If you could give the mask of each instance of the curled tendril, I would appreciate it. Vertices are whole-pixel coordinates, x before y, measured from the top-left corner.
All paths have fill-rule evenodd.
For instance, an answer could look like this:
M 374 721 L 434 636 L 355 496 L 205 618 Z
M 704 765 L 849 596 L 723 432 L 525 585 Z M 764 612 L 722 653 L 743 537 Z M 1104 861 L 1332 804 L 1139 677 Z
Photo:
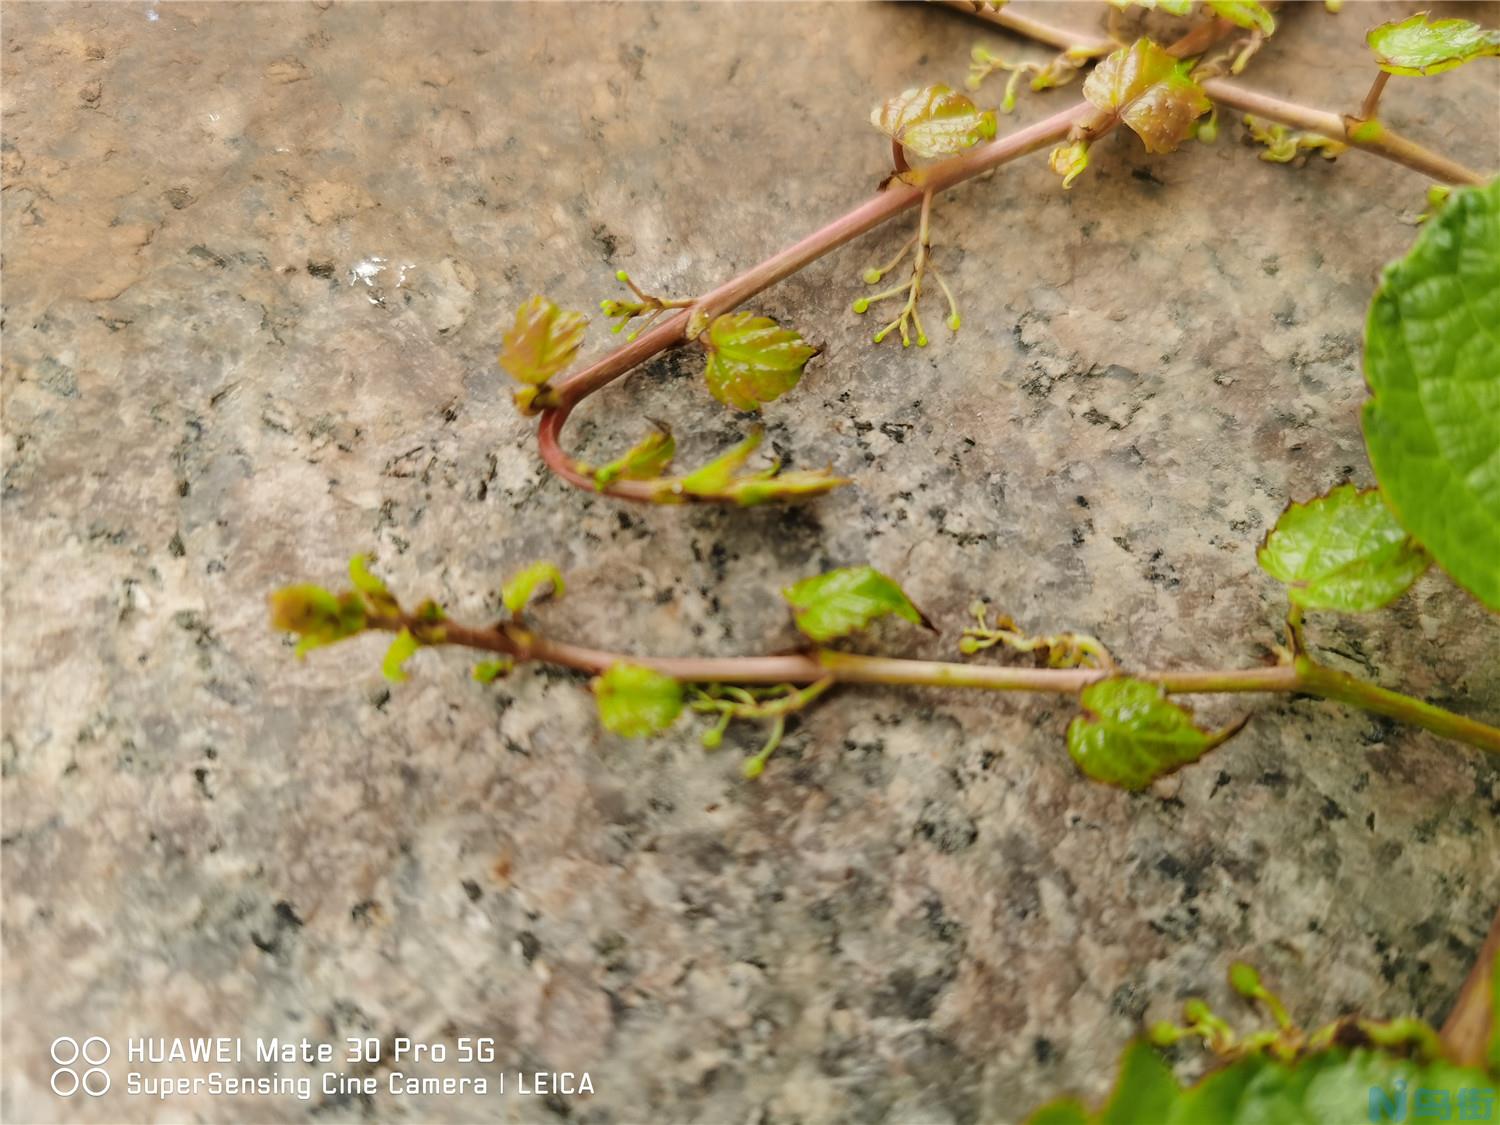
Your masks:
M 917 346 L 926 347 L 928 340 L 917 308 L 927 277 L 936 282 L 946 298 L 949 310 L 945 323 L 951 331 L 957 332 L 961 325 L 961 319 L 953 293 L 931 263 L 930 219 L 932 195 L 930 191 L 923 196 L 918 230 L 887 264 L 866 269 L 861 276 L 866 284 L 877 284 L 904 261 L 915 246 L 915 256 L 910 279 L 906 282 L 872 295 L 858 298 L 851 307 L 856 314 L 864 314 L 876 302 L 905 295 L 906 299 L 898 315 L 874 334 L 873 341 L 879 344 L 894 331 L 898 331 L 904 348 L 910 346 L 914 336 Z
M 988 620 L 988 607 L 980 600 L 969 607 L 979 623 L 964 630 L 959 643 L 960 651 L 969 656 L 998 645 L 1019 653 L 1046 652 L 1048 666 L 1054 668 L 1090 667 L 1112 672 L 1117 668 L 1115 662 L 1103 643 L 1089 635 L 1067 632 L 1057 634 L 1030 636 L 1021 631 L 1011 617 L 999 613 L 992 627 Z
M 643 321 L 626 335 L 627 342 L 633 341 L 667 311 L 691 307 L 696 298 L 675 299 L 663 298 L 646 292 L 636 285 L 625 270 L 618 270 L 615 276 L 618 281 L 627 286 L 637 299 L 633 300 L 604 299 L 600 304 L 601 310 L 607 318 L 618 321 L 610 331 L 617 334 L 625 330 L 633 319 L 643 317 Z
M 714 749 L 721 745 L 724 734 L 732 720 L 769 720 L 770 728 L 767 739 L 759 751 L 745 761 L 741 771 L 748 780 L 758 778 L 763 772 L 770 757 L 779 746 L 784 736 L 787 716 L 807 707 L 831 687 L 835 681 L 830 677 L 800 688 L 790 684 L 758 689 L 722 684 L 713 684 L 697 690 L 689 706 L 694 712 L 718 715 L 718 720 L 702 734 L 702 742 L 706 749 Z

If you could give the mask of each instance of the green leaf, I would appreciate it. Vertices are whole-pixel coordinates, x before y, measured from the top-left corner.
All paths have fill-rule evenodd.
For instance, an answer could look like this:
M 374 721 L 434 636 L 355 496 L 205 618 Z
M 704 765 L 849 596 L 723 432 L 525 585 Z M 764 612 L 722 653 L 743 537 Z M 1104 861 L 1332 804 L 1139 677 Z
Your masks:
M 472 678 L 482 684 L 489 684 L 498 678 L 507 674 L 514 668 L 514 661 L 509 656 L 481 661 L 475 665 L 472 672 Z
M 351 557 L 349 565 L 349 574 L 355 589 L 364 595 L 369 606 L 376 614 L 399 613 L 400 609 L 397 601 L 391 594 L 385 582 L 368 569 L 368 557 L 362 554 Z
M 1138 1039 L 1131 1042 L 1123 1052 L 1113 1093 L 1099 1115 L 1100 1125 L 1137 1125 L 1164 1121 L 1180 1090 L 1171 1070 L 1146 1040 Z
M 421 647 L 421 642 L 407 629 L 403 628 L 397 635 L 389 647 L 382 663 L 382 672 L 385 678 L 392 682 L 404 682 L 408 677 L 402 665 Z
M 995 111 L 980 111 L 969 98 L 945 85 L 938 84 L 922 88 L 912 88 L 886 101 L 872 112 L 870 120 L 874 126 L 915 155 L 928 158 L 955 155 L 985 139 L 994 138 L 996 131 Z
M 1370 460 L 1385 497 L 1400 523 L 1433 555 L 1440 566 L 1491 610 L 1500 610 L 1500 180 L 1483 187 L 1455 192 L 1443 210 L 1427 222 L 1408 256 L 1388 266 L 1371 306 L 1365 336 L 1365 371 L 1372 397 L 1364 404 L 1363 427 Z
M 617 480 L 644 480 L 659 477 L 670 465 L 675 454 L 675 440 L 669 428 L 660 423 L 656 423 L 657 428 L 620 457 L 595 470 L 593 475 L 597 486 L 602 489 Z
M 1429 22 L 1425 10 L 1399 22 L 1388 22 L 1371 29 L 1366 36 L 1366 43 L 1375 52 L 1380 69 L 1396 75 L 1417 76 L 1431 75 L 1455 68 L 1475 58 L 1500 55 L 1500 31 L 1484 28 L 1470 21 L 1461 19 L 1440 19 Z
M 669 728 L 683 709 L 683 689 L 681 683 L 675 679 L 645 667 L 624 663 L 616 663 L 595 680 L 593 685 L 602 724 L 609 730 L 625 737 L 641 737 L 657 733 Z
M 1240 27 L 1258 31 L 1265 36 L 1271 36 L 1276 28 L 1275 20 L 1270 11 L 1262 4 L 1253 0 L 1206 0 L 1207 7 L 1220 17 Z
M 564 581 L 558 567 L 548 562 L 539 562 L 530 565 L 507 581 L 502 588 L 502 603 L 513 614 L 521 612 L 528 604 L 543 597 L 561 597 L 565 591 Z M 549 588 L 538 594 L 539 589 L 545 586 Z
M 1384 606 L 1404 592 L 1427 568 L 1431 560 L 1395 520 L 1376 490 L 1360 491 L 1346 484 L 1310 501 L 1289 505 L 1257 553 L 1259 564 L 1273 577 L 1289 585 L 1288 596 L 1294 604 L 1311 609 L 1364 612 Z
M 720 494 L 763 441 L 764 430 L 757 426 L 743 441 L 721 456 L 682 478 L 679 483 L 681 491 L 689 495 L 704 497 Z
M 821 644 L 863 628 L 878 618 L 893 614 L 935 631 L 935 627 L 911 601 L 898 584 L 872 567 L 862 566 L 834 570 L 800 581 L 782 592 L 792 607 L 796 625 L 803 634 Z
M 766 503 L 795 500 L 828 492 L 849 482 L 847 478 L 838 477 L 825 470 L 801 470 L 782 473 L 772 470 L 772 475 L 760 474 L 735 479 L 723 491 L 723 495 L 744 508 Z
M 1191 63 L 1179 61 L 1150 40 L 1143 37 L 1129 47 L 1119 49 L 1102 60 L 1084 82 L 1084 97 L 1100 110 L 1117 116 L 1140 137 L 1150 153 L 1169 153 L 1192 134 L 1193 120 L 1210 110 L 1212 102 L 1189 76 Z
M 1160 685 L 1120 676 L 1092 684 L 1082 691 L 1079 701 L 1087 713 L 1074 719 L 1067 730 L 1068 752 L 1083 773 L 1095 780 L 1133 790 L 1144 789 L 1154 780 L 1200 758 L 1238 731 L 1240 723 L 1212 733 L 1196 727 L 1190 711 L 1168 700 Z
M 708 358 L 705 376 L 711 393 L 721 402 L 742 411 L 754 411 L 796 386 L 808 361 L 817 353 L 817 349 L 805 343 L 796 331 L 778 326 L 772 319 L 745 312 L 718 316 L 710 325 L 707 335 Z
M 582 342 L 587 320 L 582 314 L 564 311 L 545 297 L 535 295 L 518 310 L 513 328 L 504 334 L 500 365 L 520 382 L 536 386 L 544 384 L 572 362 Z

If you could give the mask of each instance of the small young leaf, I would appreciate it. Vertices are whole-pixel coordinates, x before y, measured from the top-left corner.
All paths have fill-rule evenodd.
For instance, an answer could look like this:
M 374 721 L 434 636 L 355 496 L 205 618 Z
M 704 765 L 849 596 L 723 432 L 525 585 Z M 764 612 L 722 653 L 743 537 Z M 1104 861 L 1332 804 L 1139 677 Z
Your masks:
M 472 672 L 472 678 L 479 683 L 488 684 L 510 672 L 515 664 L 511 657 L 502 657 L 482 661 L 475 665 Z
M 565 585 L 561 574 L 556 566 L 548 562 L 537 562 L 525 568 L 506 582 L 502 588 L 502 603 L 513 614 L 521 612 L 530 602 L 546 597 L 561 597 L 565 591 Z M 549 588 L 537 593 L 544 585 Z
M 723 490 L 723 494 L 742 507 L 749 507 L 771 502 L 795 500 L 828 492 L 850 482 L 847 478 L 834 476 L 830 471 L 816 470 L 799 470 L 771 475 L 759 474 L 734 480 Z
M 1167 699 L 1162 686 L 1121 676 L 1091 684 L 1081 692 L 1080 701 L 1087 714 L 1074 718 L 1067 731 L 1068 753 L 1083 772 L 1095 780 L 1133 790 L 1143 789 L 1156 779 L 1194 761 L 1238 731 L 1240 723 L 1213 733 L 1197 728 L 1189 711 Z
M 1084 82 L 1083 95 L 1099 110 L 1115 114 L 1140 137 L 1150 153 L 1169 153 L 1192 134 L 1192 122 L 1212 107 L 1209 99 L 1189 75 L 1192 64 L 1178 60 L 1144 37 L 1128 48 L 1122 48 L 1103 59 Z
M 871 124 L 915 155 L 928 158 L 953 155 L 995 136 L 997 126 L 995 111 L 980 111 L 969 98 L 945 85 L 938 84 L 922 88 L 912 88 L 886 101 L 871 113 Z
M 765 432 L 758 426 L 740 443 L 726 453 L 684 477 L 679 481 L 681 491 L 689 495 L 702 496 L 713 496 L 722 492 L 761 443 Z
M 862 629 L 878 618 L 893 614 L 935 631 L 935 627 L 911 601 L 897 583 L 868 565 L 834 570 L 801 581 L 783 590 L 783 594 L 792 607 L 797 628 L 812 640 L 823 643 Z
M 817 349 L 805 343 L 796 331 L 778 326 L 773 320 L 746 312 L 718 316 L 709 326 L 707 344 L 709 352 L 705 375 L 710 391 L 719 401 L 742 411 L 754 411 L 796 386 L 808 361 L 817 353 Z
M 295 654 L 300 658 L 309 650 L 357 635 L 366 628 L 366 607 L 360 595 L 352 592 L 337 596 L 315 585 L 297 585 L 276 591 L 269 596 L 271 626 L 300 637 Z
M 1375 475 L 1396 518 L 1451 576 L 1491 610 L 1500 610 L 1500 329 L 1500 179 L 1484 187 L 1455 191 L 1443 210 L 1427 222 L 1408 256 L 1388 266 L 1371 305 L 1365 333 L 1365 371 L 1371 394 L 1362 411 L 1365 440 Z
M 535 295 L 518 309 L 514 327 L 504 334 L 500 363 L 513 377 L 525 384 L 540 386 L 567 367 L 575 356 L 582 342 L 587 320 L 582 314 L 564 311 L 545 297 Z
M 382 672 L 385 678 L 392 682 L 403 682 L 408 678 L 402 665 L 421 647 L 421 642 L 407 629 L 402 628 L 389 647 L 382 663 Z
M 616 663 L 595 680 L 593 685 L 602 724 L 609 730 L 625 737 L 640 737 L 660 732 L 671 726 L 683 708 L 683 689 L 681 683 L 675 679 L 645 667 L 624 663 Z
M 372 573 L 368 568 L 368 557 L 362 554 L 351 557 L 349 565 L 349 574 L 355 589 L 364 595 L 367 603 L 372 611 L 381 614 L 400 612 L 399 605 L 382 579 Z
M 1294 604 L 1311 609 L 1325 609 L 1359 613 L 1385 606 L 1405 591 L 1427 568 L 1431 560 L 1396 521 L 1376 490 L 1359 491 L 1352 485 L 1343 485 L 1318 498 L 1288 506 L 1258 551 L 1258 562 L 1271 576 L 1289 585 L 1288 596 Z
M 1399 22 L 1388 22 L 1371 29 L 1366 36 L 1366 43 L 1375 52 L 1380 69 L 1395 75 L 1418 76 L 1431 75 L 1455 68 L 1475 58 L 1500 55 L 1500 30 L 1486 29 L 1470 21 L 1461 19 L 1440 19 L 1429 22 L 1425 10 Z
M 657 428 L 620 457 L 594 471 L 594 481 L 601 490 L 616 480 L 645 480 L 659 477 L 670 465 L 675 454 L 675 439 L 668 428 L 658 423 Z
M 1276 28 L 1275 19 L 1267 8 L 1256 0 L 1206 0 L 1207 7 L 1220 17 L 1242 28 L 1258 31 L 1265 36 L 1271 36 Z

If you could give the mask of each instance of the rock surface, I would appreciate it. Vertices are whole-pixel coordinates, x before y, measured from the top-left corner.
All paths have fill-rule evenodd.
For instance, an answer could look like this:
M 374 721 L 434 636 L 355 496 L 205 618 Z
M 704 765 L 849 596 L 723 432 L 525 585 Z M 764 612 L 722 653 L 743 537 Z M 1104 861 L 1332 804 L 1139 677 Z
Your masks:
M 373 550 L 396 591 L 482 619 L 508 572 L 545 557 L 570 575 L 569 597 L 537 615 L 556 634 L 658 653 L 770 651 L 796 642 L 777 590 L 821 567 L 869 562 L 899 577 L 947 635 L 882 634 L 893 650 L 946 654 L 976 594 L 1036 628 L 1081 628 L 1137 666 L 1234 666 L 1263 660 L 1284 606 L 1253 550 L 1286 501 L 1369 475 L 1359 432 L 1361 321 L 1381 265 L 1409 245 L 1425 182 L 1361 153 L 1291 168 L 1259 162 L 1227 117 L 1219 143 L 1157 158 L 1116 134 L 1068 194 L 1036 157 L 945 195 L 936 213 L 937 262 L 961 297 L 965 329 L 904 353 L 848 312 L 860 269 L 908 237 L 904 219 L 825 259 L 752 303 L 825 345 L 800 388 L 765 411 L 771 445 L 794 466 L 832 465 L 859 485 L 793 511 L 628 510 L 566 488 L 545 472 L 494 361 L 501 326 L 533 291 L 591 310 L 621 267 L 665 294 L 701 292 L 863 199 L 887 169 L 888 151 L 865 123 L 874 101 L 909 85 L 962 79 L 971 43 L 1046 56 L 948 11 L 899 6 L 11 5 L 5 26 L 4 1095 L 5 1120 L 1011 1121 L 1062 1088 L 1099 1095 L 1125 1038 L 1196 992 L 1224 1005 L 1228 961 L 1251 956 L 1310 1022 L 1352 1009 L 1440 1018 L 1473 958 L 1500 893 L 1500 769 L 1480 752 L 1311 700 L 1208 700 L 1208 718 L 1255 714 L 1242 736 L 1152 793 L 1130 797 L 1084 782 L 1062 748 L 1068 702 L 902 690 L 843 691 L 807 714 L 757 785 L 737 774 L 758 733 L 740 728 L 710 757 L 687 722 L 663 740 L 630 744 L 601 733 L 580 678 L 534 670 L 482 689 L 457 653 L 420 653 L 409 684 L 386 686 L 373 640 L 317 652 L 301 667 L 265 624 L 264 594 L 289 581 L 339 582 L 348 555 Z M 408 1075 L 509 1074 L 505 1094 L 434 1096 L 378 1094 L 251 1099 L 127 1097 L 125 1038 L 195 1035 L 315 1040 L 496 1038 L 493 1066 L 400 1062 Z M 1480 717 L 1500 714 L 1495 619 L 1437 574 L 1370 620 L 1316 615 L 1310 636 L 1328 660 Z M 602 460 L 668 416 L 692 465 L 746 431 L 698 385 L 699 359 L 666 356 L 585 406 L 568 433 L 579 452 Z M 1359 50 L 1363 26 L 1411 7 L 1373 4 L 1335 16 L 1301 5 L 1250 69 L 1254 84 L 1330 108 L 1353 107 L 1371 74 Z M 1476 167 L 1498 165 L 1493 67 L 1388 88 L 1390 121 Z M 112 1091 L 98 1100 L 53 1096 L 49 1044 L 59 1035 L 110 1039 Z M 519 1070 L 589 1072 L 589 1096 L 517 1094 Z M 1077 88 L 1022 97 L 1021 122 L 1068 104 Z M 311 1077 L 328 1067 L 245 1063 L 243 1073 Z M 206 1075 L 190 1063 L 145 1074 Z

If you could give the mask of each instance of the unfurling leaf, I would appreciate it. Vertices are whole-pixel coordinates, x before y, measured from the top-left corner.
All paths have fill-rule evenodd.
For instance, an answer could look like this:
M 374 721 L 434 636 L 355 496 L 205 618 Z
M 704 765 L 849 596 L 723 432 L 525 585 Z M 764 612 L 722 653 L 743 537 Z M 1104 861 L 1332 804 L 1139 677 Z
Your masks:
M 763 441 L 765 431 L 757 427 L 741 442 L 726 453 L 680 479 L 680 490 L 689 495 L 704 497 L 713 496 L 721 493 Z
M 1428 220 L 1409 254 L 1387 267 L 1370 309 L 1365 336 L 1365 372 L 1371 395 L 1363 410 L 1363 430 L 1374 473 L 1396 518 L 1452 577 L 1490 609 L 1500 611 L 1500 329 L 1500 182 L 1455 192 L 1441 212 Z
M 382 672 L 386 679 L 392 682 L 404 682 L 408 677 L 402 665 L 421 647 L 421 642 L 407 629 L 403 628 L 394 639 L 388 649 L 382 664 Z
M 309 650 L 357 635 L 366 628 L 367 616 L 364 600 L 358 593 L 352 592 L 337 596 L 317 586 L 303 584 L 277 590 L 269 596 L 270 616 L 272 628 L 299 636 L 296 654 L 300 658 Z
M 627 737 L 640 737 L 660 732 L 671 726 L 683 708 L 683 687 L 678 680 L 646 667 L 618 662 L 595 680 L 593 686 L 602 724 L 611 732 Z
M 754 411 L 796 386 L 808 361 L 817 353 L 817 349 L 806 343 L 796 331 L 778 326 L 774 320 L 746 312 L 717 316 L 707 331 L 708 360 L 705 375 L 710 391 L 719 401 L 742 411 Z
M 792 608 L 797 628 L 812 640 L 821 643 L 841 637 L 865 627 L 875 620 L 893 614 L 936 631 L 929 619 L 916 607 L 896 582 L 868 565 L 834 570 L 801 581 L 782 591 Z
M 1375 52 L 1380 69 L 1396 75 L 1419 76 L 1435 74 L 1455 68 L 1475 58 L 1500 55 L 1500 30 L 1487 29 L 1464 19 L 1440 19 L 1429 22 L 1425 10 L 1399 22 L 1388 22 L 1371 29 L 1366 36 L 1366 43 Z
M 545 297 L 535 295 L 518 310 L 513 328 L 504 334 L 500 362 L 502 367 L 520 382 L 539 387 L 567 367 L 574 358 L 582 342 L 587 320 L 582 314 L 564 311 Z
M 1173 152 L 1181 142 L 1191 135 L 1193 121 L 1211 108 L 1211 102 L 1201 88 L 1189 77 L 1191 63 L 1178 60 L 1144 37 L 1128 48 L 1122 48 L 1103 59 L 1084 82 L 1083 93 L 1088 101 L 1102 111 L 1116 115 L 1140 137 L 1150 153 Z
M 886 101 L 872 112 L 870 121 L 873 125 L 915 155 L 928 158 L 955 155 L 985 139 L 993 138 L 997 130 L 995 111 L 980 111 L 969 98 L 945 85 L 938 84 L 922 88 L 912 88 Z
M 1426 570 L 1431 561 L 1394 518 L 1376 490 L 1360 491 L 1346 484 L 1305 503 L 1292 504 L 1284 512 L 1258 552 L 1259 564 L 1272 576 L 1288 585 L 1288 596 L 1294 604 L 1311 609 L 1363 612 L 1384 606 L 1400 595 Z
M 780 473 L 778 465 L 742 475 L 740 471 L 763 440 L 764 431 L 757 427 L 743 441 L 721 456 L 682 477 L 662 479 L 654 490 L 653 501 L 660 503 L 676 503 L 691 499 L 733 503 L 746 507 L 779 500 L 793 500 L 826 492 L 847 483 L 847 479 L 835 476 L 829 471 L 802 470 Z
M 472 672 L 472 679 L 482 684 L 488 684 L 510 672 L 514 666 L 514 661 L 509 656 L 481 661 L 475 665 Z
M 398 602 L 391 594 L 385 582 L 368 569 L 368 557 L 361 554 L 351 558 L 349 565 L 350 578 L 356 590 L 363 594 L 370 610 L 377 614 L 398 614 L 400 610 Z
M 546 597 L 561 597 L 565 590 L 564 581 L 558 567 L 548 562 L 538 562 L 528 566 L 508 580 L 502 587 L 502 603 L 513 614 L 519 613 L 531 602 Z
M 1206 6 L 1220 17 L 1240 27 L 1259 32 L 1264 36 L 1272 36 L 1276 28 L 1275 19 L 1267 8 L 1256 0 L 1206 0 Z
M 1080 701 L 1086 713 L 1074 719 L 1067 730 L 1068 753 L 1083 772 L 1092 779 L 1131 790 L 1145 789 L 1155 779 L 1193 762 L 1238 731 L 1240 723 L 1211 733 L 1196 726 L 1190 711 L 1168 700 L 1161 685 L 1121 676 L 1091 684 L 1081 692 Z
M 1089 165 L 1089 141 L 1079 140 L 1070 143 L 1056 146 L 1049 155 L 1049 166 L 1052 171 L 1062 176 L 1062 187 L 1067 190 Z
M 616 480 L 644 480 L 659 477 L 670 465 L 675 454 L 675 439 L 667 427 L 657 422 L 657 428 L 620 457 L 595 470 L 593 474 L 596 486 L 603 490 Z

